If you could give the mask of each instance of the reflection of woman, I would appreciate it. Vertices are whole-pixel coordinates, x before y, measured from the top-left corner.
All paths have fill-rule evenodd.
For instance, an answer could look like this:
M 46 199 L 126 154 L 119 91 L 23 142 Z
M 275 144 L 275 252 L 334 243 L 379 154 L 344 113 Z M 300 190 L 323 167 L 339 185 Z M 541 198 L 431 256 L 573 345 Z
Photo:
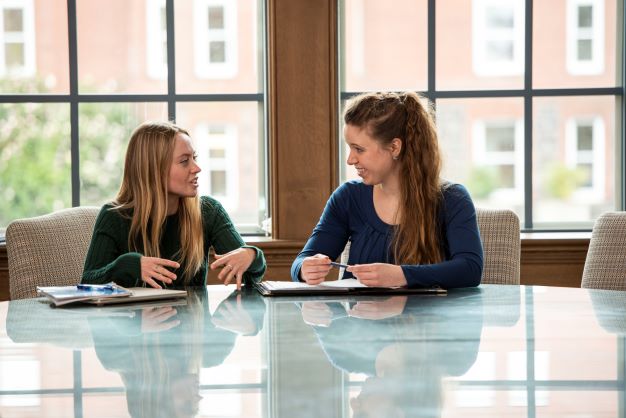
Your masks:
M 198 175 L 200 171 L 190 137 L 186 131 L 170 123 L 144 123 L 133 132 L 128 146 L 122 183 L 115 201 L 103 207 L 97 219 L 82 278 L 83 283 L 104 283 L 112 281 L 124 286 L 148 285 L 154 287 L 182 287 L 186 285 L 204 285 L 206 280 L 207 256 L 210 246 L 215 249 L 217 259 L 210 268 L 223 268 L 218 277 L 227 284 L 232 281 L 240 287 L 243 280 L 260 280 L 265 270 L 265 260 L 260 249 L 246 245 L 235 229 L 228 215 L 218 201 L 209 197 L 198 198 Z
M 257 334 L 262 325 L 265 308 L 262 298 L 253 290 L 233 294 L 221 303 L 212 317 L 209 311 L 206 289 L 198 289 L 189 292 L 185 305 L 179 305 L 144 308 L 132 319 L 107 318 L 91 319 L 90 323 L 97 356 L 105 368 L 119 373 L 126 388 L 128 408 L 132 417 L 188 417 L 197 415 L 199 399 L 199 378 L 200 368 L 220 365 L 231 351 L 240 329 L 247 335 Z
M 335 314 L 326 326 L 314 327 L 322 347 L 334 366 L 347 372 L 368 374 L 360 393 L 350 401 L 355 417 L 369 416 L 378 417 L 414 416 L 419 417 L 438 417 L 443 403 L 442 394 L 442 377 L 463 375 L 475 361 L 480 343 L 483 321 L 481 292 L 477 289 L 473 292 L 459 292 L 441 299 L 395 297 L 391 303 L 387 300 L 367 301 L 367 305 L 351 304 L 345 315 L 338 314 L 341 310 L 329 303 L 329 309 Z

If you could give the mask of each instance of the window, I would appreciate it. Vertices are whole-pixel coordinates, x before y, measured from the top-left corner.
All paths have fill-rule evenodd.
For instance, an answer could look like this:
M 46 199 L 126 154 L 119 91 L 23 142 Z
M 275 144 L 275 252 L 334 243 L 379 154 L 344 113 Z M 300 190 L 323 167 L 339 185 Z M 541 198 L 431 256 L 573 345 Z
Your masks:
M 420 93 L 434 104 L 440 146 L 443 158 L 442 178 L 466 185 L 477 207 L 509 208 L 519 216 L 523 231 L 589 231 L 600 213 L 624 209 L 625 174 L 622 155 L 626 145 L 624 127 L 624 82 L 620 64 L 624 58 L 624 0 L 565 0 L 561 2 L 512 0 L 445 0 L 413 2 L 400 1 L 398 10 L 386 12 L 380 2 L 364 0 L 341 0 L 339 4 L 339 111 L 353 95 L 365 92 L 411 90 Z M 339 129 L 340 183 L 355 176 L 354 170 L 346 165 L 342 131 Z M 370 68 L 379 68 L 367 58 L 378 55 L 382 71 L 373 73 Z M 424 33 L 407 30 L 408 24 L 428 29 Z M 358 57 L 365 57 L 364 72 L 355 63 Z M 426 16 L 424 24 L 415 19 Z M 409 75 L 404 68 L 415 69 Z M 423 65 L 427 71 L 417 71 Z
M 523 178 L 523 126 L 522 121 L 486 121 L 480 120 L 475 122 L 473 130 L 473 142 L 472 153 L 475 166 L 483 169 L 482 176 L 492 175 L 493 179 L 492 190 L 489 191 L 489 200 L 493 200 L 492 205 L 496 205 L 504 199 L 510 201 L 515 201 L 522 196 Z
M 604 34 L 605 30 L 604 19 L 604 0 L 568 0 L 567 7 L 567 69 L 569 73 L 576 75 L 594 75 L 601 74 L 604 70 Z
M 147 7 L 146 31 L 147 37 L 147 46 L 146 50 L 147 58 L 147 73 L 149 77 L 156 79 L 165 79 L 167 76 L 167 37 L 165 0 L 148 0 Z
M 33 73 L 18 79 L 0 70 L 0 237 L 11 220 L 40 215 L 71 206 L 101 205 L 114 199 L 119 188 L 127 143 L 134 128 L 146 120 L 172 120 L 192 134 L 192 140 L 208 145 L 201 186 L 224 204 L 239 232 L 250 234 L 262 234 L 261 224 L 268 210 L 265 143 L 265 57 L 264 37 L 265 1 L 216 1 L 174 2 L 163 0 L 142 0 L 133 2 L 112 2 L 103 8 L 100 0 L 68 1 L 69 7 L 58 7 L 67 2 L 0 0 L 0 44 L 3 52 L 7 42 L 25 42 L 24 51 L 28 52 L 30 42 L 33 53 L 32 61 L 26 52 L 24 60 L 33 64 Z M 231 72 L 228 80 L 210 80 L 196 76 L 193 63 L 196 57 L 194 45 L 217 41 L 219 32 L 226 43 L 221 67 L 236 64 L 239 56 L 247 63 L 242 71 Z M 204 33 L 200 36 L 194 30 L 195 11 L 199 5 L 203 8 Z M 175 59 L 168 58 L 171 43 L 174 47 Z M 218 61 L 219 47 L 214 47 L 213 61 Z M 33 15 L 38 17 L 35 37 Z M 211 77 L 221 74 L 210 68 Z M 166 28 L 174 26 L 174 33 L 168 33 Z
M 194 7 L 195 55 L 194 59 L 196 73 L 199 78 L 232 78 L 236 76 L 238 71 L 237 48 L 237 13 L 236 2 L 225 0 L 195 0 Z
M 524 51 L 524 33 L 523 29 L 524 17 L 524 2 L 512 0 L 474 0 L 472 14 L 472 47 L 473 67 L 476 74 L 481 76 L 508 75 L 518 75 L 523 73 Z
M 35 38 L 34 27 L 33 5 L 32 0 L 19 1 L 17 0 L 2 0 L 0 3 L 0 11 L 2 15 L 0 21 L 0 76 L 4 75 L 12 77 L 25 77 L 32 76 L 35 71 L 35 65 L 34 42 Z
M 604 142 L 605 135 L 602 117 L 583 119 L 571 119 L 567 121 L 566 130 L 566 163 L 576 178 L 576 189 L 574 197 L 578 200 L 592 201 L 599 204 L 604 198 L 605 175 L 603 167 L 605 149 Z
M 229 213 L 239 208 L 239 198 L 238 179 L 241 168 L 238 160 L 236 127 L 231 125 L 200 125 L 196 132 L 196 149 L 198 153 L 198 163 L 203 170 L 199 175 L 205 179 L 201 183 L 200 194 L 208 194 L 218 199 Z

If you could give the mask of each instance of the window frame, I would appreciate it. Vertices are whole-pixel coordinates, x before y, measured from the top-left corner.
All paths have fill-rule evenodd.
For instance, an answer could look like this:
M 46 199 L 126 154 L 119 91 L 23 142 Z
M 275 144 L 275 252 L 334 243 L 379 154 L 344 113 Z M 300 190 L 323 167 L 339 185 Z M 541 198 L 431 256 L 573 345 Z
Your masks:
M 495 195 L 494 200 L 505 199 L 508 201 L 513 201 L 515 205 L 523 203 L 514 200 L 522 195 L 524 175 L 523 130 L 523 121 L 520 119 L 508 119 L 479 119 L 474 122 L 472 129 L 472 161 L 481 164 L 482 166 L 495 167 L 502 165 L 512 165 L 514 176 L 514 187 L 510 188 L 496 188 L 492 193 Z M 501 127 L 504 126 L 512 126 L 514 133 L 514 151 L 487 151 L 487 128 L 491 126 Z
M 484 77 L 503 76 L 513 76 L 523 74 L 524 68 L 524 8 L 522 2 L 513 0 L 472 0 L 472 67 L 476 75 Z M 489 28 L 486 16 L 488 7 L 497 7 L 508 6 L 512 7 L 513 15 L 513 27 L 505 29 Z M 513 56 L 511 60 L 490 60 L 487 49 L 487 42 L 501 39 L 512 42 L 512 50 Z
M 584 163 L 592 165 L 591 178 L 591 187 L 580 187 L 575 190 L 573 198 L 582 202 L 599 202 L 604 197 L 605 181 L 603 162 L 603 156 L 605 153 L 605 125 L 602 116 L 591 116 L 589 117 L 575 117 L 569 118 L 566 122 L 565 149 L 566 165 L 570 168 L 575 169 L 578 164 Z M 578 150 L 578 127 L 582 125 L 590 126 L 592 134 L 592 149 L 589 151 L 583 151 Z M 584 152 L 583 156 L 585 161 L 580 161 L 582 151 Z M 591 158 L 586 157 L 589 153 Z
M 79 92 L 78 73 L 77 0 L 67 0 L 68 45 L 69 59 L 69 92 L 65 94 L 6 94 L 0 93 L 0 104 L 27 103 L 52 103 L 69 104 L 70 110 L 71 192 L 71 207 L 81 206 L 80 178 L 79 127 L 79 105 L 86 103 L 167 103 L 167 119 L 176 122 L 176 108 L 178 103 L 207 102 L 256 102 L 259 107 L 259 160 L 263 162 L 263 169 L 267 175 L 258 183 L 261 192 L 258 224 L 235 224 L 240 234 L 251 236 L 263 236 L 268 234 L 263 228 L 263 222 L 271 215 L 269 201 L 270 186 L 267 178 L 270 172 L 268 160 L 268 105 L 267 56 L 268 52 L 267 31 L 267 2 L 260 0 L 256 0 L 259 23 L 258 34 L 264 50 L 259 52 L 259 92 L 253 93 L 185 93 L 176 91 L 176 74 L 174 12 L 174 0 L 165 0 L 167 32 L 167 92 L 163 94 L 128 94 L 124 93 L 106 94 L 88 94 Z M 5 225 L 0 227 L 0 237 L 3 237 Z M 151 4 L 151 0 L 146 0 L 145 5 Z M 19 0 L 3 0 L 14 2 Z
M 194 0 L 194 18 L 193 22 L 194 28 L 194 65 L 195 73 L 198 78 L 211 79 L 230 79 L 236 77 L 238 68 L 238 61 L 237 50 L 238 46 L 237 31 L 237 11 L 236 2 L 229 0 Z M 223 18 L 224 28 L 220 29 L 212 29 L 208 27 L 204 19 L 209 8 L 216 6 L 222 7 L 223 13 Z M 210 52 L 208 47 L 211 41 L 220 41 L 224 42 L 225 62 L 211 62 Z
M 34 75 L 36 71 L 35 58 L 35 44 L 34 9 L 33 0 L 0 0 L 0 76 L 6 76 L 14 78 L 27 77 Z M 8 69 L 5 57 L 7 38 L 14 43 L 19 43 L 23 44 L 24 64 L 16 69 Z M 22 32 L 13 32 L 9 34 L 4 30 L 4 11 L 7 9 L 21 9 L 23 14 L 23 25 Z
M 625 32 L 626 10 L 623 0 L 617 0 L 616 49 L 616 59 L 619 69 L 613 86 L 596 87 L 533 88 L 533 0 L 524 0 L 524 52 L 523 73 L 523 89 L 444 90 L 436 88 L 436 4 L 436 0 L 427 0 L 428 30 L 427 47 L 428 51 L 427 90 L 417 92 L 431 101 L 436 109 L 438 99 L 514 98 L 521 98 L 523 103 L 524 167 L 522 232 L 587 232 L 591 230 L 591 224 L 580 227 L 575 224 L 567 225 L 547 225 L 542 222 L 535 222 L 533 212 L 535 206 L 533 184 L 533 99 L 545 97 L 568 97 L 607 96 L 614 97 L 616 102 L 615 113 L 615 136 L 616 151 L 615 186 L 616 190 L 615 201 L 615 210 L 624 210 L 626 206 L 626 116 L 626 47 Z M 338 111 L 343 110 L 343 102 L 364 91 L 343 91 L 345 60 L 340 41 L 337 57 L 342 83 L 338 83 Z M 344 7 L 346 0 L 339 0 L 338 7 L 340 24 L 345 21 Z M 342 175 L 338 180 L 342 181 L 344 150 L 339 146 L 339 171 Z M 343 40 L 342 32 L 346 27 L 339 27 L 339 39 Z M 343 137 L 338 130 L 338 138 Z M 472 0 L 486 2 L 491 0 Z
M 568 72 L 573 75 L 596 75 L 601 74 L 604 70 L 604 57 L 605 40 L 602 22 L 605 14 L 604 9 L 604 0 L 567 0 L 566 21 L 566 67 Z M 588 6 L 592 6 L 592 28 L 589 30 L 583 29 L 578 26 L 578 9 L 582 6 Z M 580 39 L 590 39 L 592 44 L 591 46 L 592 60 L 581 60 L 578 56 L 578 51 L 577 44 Z

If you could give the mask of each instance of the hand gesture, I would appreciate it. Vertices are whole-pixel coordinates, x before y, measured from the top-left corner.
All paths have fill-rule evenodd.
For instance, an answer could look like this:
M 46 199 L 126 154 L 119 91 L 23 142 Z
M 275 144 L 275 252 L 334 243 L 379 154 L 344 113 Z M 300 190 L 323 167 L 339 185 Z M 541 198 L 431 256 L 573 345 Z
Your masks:
M 374 320 L 378 320 L 393 317 L 399 315 L 403 312 L 407 300 L 407 296 L 394 296 L 384 300 L 358 301 L 348 312 L 349 316 L 363 319 Z
M 314 285 L 318 284 L 324 281 L 327 275 L 331 269 L 330 260 L 328 256 L 321 254 L 317 254 L 313 256 L 307 257 L 303 260 L 300 272 L 300 278 L 309 284 Z
M 140 260 L 141 270 L 141 279 L 147 284 L 154 288 L 163 288 L 154 280 L 158 280 L 166 284 L 170 284 L 178 277 L 173 273 L 167 267 L 175 268 L 176 269 L 180 267 L 180 264 L 171 260 L 154 257 L 150 257 L 142 256 Z
M 169 321 L 167 320 L 169 319 L 177 314 L 177 310 L 171 306 L 161 306 L 159 307 L 150 307 L 142 309 L 141 316 L 141 329 L 143 333 L 159 332 L 171 329 L 179 325 L 181 320 L 176 319 Z
M 222 255 L 216 254 L 215 255 L 216 260 L 209 266 L 213 270 L 221 267 L 222 271 L 218 275 L 218 279 L 224 282 L 225 285 L 229 284 L 234 278 L 236 280 L 237 290 L 241 290 L 241 286 L 243 274 L 247 270 L 254 260 L 256 256 L 256 250 L 249 248 L 239 248 Z
M 401 266 L 383 263 L 374 263 L 370 264 L 355 265 L 347 267 L 347 271 L 352 273 L 354 277 L 358 279 L 362 283 L 367 286 L 382 287 L 402 287 L 407 286 L 407 282 L 403 272 Z
M 322 302 L 316 302 L 311 301 L 302 303 L 301 312 L 304 322 L 310 325 L 317 326 L 328 327 L 332 320 L 332 312 L 330 308 L 326 303 Z
M 234 302 L 229 298 L 225 299 L 217 308 L 212 318 L 212 323 L 219 328 L 225 329 L 241 335 L 253 335 L 257 330 L 257 326 L 250 315 L 242 305 L 242 294 L 236 294 L 236 302 Z

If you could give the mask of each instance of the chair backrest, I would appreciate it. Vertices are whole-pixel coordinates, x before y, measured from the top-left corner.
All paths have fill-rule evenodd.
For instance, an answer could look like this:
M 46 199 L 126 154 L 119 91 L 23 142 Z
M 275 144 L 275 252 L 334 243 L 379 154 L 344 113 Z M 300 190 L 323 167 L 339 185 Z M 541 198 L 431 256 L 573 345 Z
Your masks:
M 519 219 L 513 211 L 506 209 L 492 209 L 476 208 L 477 220 L 483 248 L 484 259 L 481 283 L 504 284 L 520 284 L 520 254 L 521 250 L 520 233 L 520 224 Z
M 626 290 L 626 212 L 608 212 L 603 214 L 595 221 L 583 271 L 581 287 L 586 288 L 617 290 Z
M 76 207 L 62 210 L 42 216 L 16 220 L 10 223 L 6 230 L 6 239 L 9 273 L 10 296 L 11 300 L 36 297 L 36 286 L 59 286 L 77 284 L 81 279 L 86 255 L 91 239 L 96 218 L 100 209 L 96 207 Z
M 477 218 L 484 254 L 484 264 L 481 283 L 502 284 L 520 284 L 520 253 L 521 249 L 520 236 L 520 224 L 519 219 L 513 211 L 506 209 L 487 209 L 477 208 Z M 349 241 L 341 255 L 341 264 L 347 264 L 350 246 Z M 338 278 L 341 279 L 343 275 L 343 269 L 340 269 Z

